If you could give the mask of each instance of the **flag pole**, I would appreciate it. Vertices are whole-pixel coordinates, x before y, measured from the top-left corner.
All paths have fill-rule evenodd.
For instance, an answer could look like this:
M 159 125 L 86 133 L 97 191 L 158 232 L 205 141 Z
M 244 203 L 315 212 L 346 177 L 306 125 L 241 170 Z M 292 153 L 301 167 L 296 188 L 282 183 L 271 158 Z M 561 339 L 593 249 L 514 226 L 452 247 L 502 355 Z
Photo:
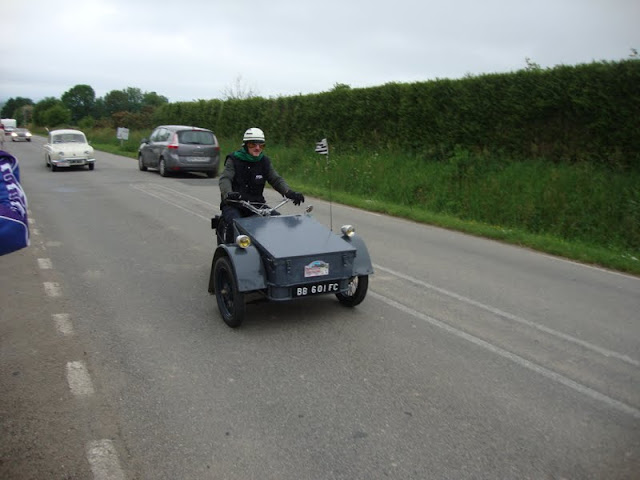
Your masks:
M 330 168 L 329 157 L 329 151 L 327 138 L 325 138 L 316 144 L 315 152 L 326 156 L 326 169 L 329 179 L 329 188 L 330 192 L 329 196 L 330 216 L 330 230 L 333 231 L 332 222 L 332 184 Z
M 332 220 L 332 172 L 330 171 L 329 152 L 327 147 L 326 159 L 327 167 L 327 171 L 329 179 L 329 187 L 330 193 L 329 197 L 330 215 L 330 230 L 333 231 Z

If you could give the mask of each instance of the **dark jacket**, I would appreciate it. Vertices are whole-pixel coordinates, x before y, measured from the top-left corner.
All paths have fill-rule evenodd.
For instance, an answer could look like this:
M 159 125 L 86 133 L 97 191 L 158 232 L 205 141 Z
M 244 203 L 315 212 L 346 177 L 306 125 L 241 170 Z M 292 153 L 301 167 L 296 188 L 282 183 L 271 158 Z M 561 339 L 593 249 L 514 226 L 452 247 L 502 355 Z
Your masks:
M 254 202 L 265 203 L 263 192 L 266 183 L 268 183 L 278 192 L 283 195 L 287 192 L 290 188 L 286 182 L 277 172 L 273 167 L 270 158 L 264 154 L 259 161 L 254 162 L 246 161 L 239 158 L 232 153 L 226 157 L 224 169 L 219 180 L 219 186 L 221 194 L 221 199 L 223 204 L 227 193 L 232 192 L 239 192 L 249 201 Z

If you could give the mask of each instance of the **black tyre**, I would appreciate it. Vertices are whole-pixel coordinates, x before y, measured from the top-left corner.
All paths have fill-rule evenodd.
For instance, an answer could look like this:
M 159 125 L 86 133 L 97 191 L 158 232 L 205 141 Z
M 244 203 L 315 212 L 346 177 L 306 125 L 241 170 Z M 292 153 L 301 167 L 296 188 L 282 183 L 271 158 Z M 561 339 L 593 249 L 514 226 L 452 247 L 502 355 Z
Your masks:
M 147 167 L 143 164 L 142 155 L 139 155 L 138 158 L 138 162 L 139 170 L 142 171 L 147 171 Z
M 216 260 L 214 267 L 214 289 L 217 302 L 220 313 L 224 321 L 229 327 L 234 328 L 239 327 L 244 320 L 245 312 L 245 308 L 244 293 L 238 291 L 236 277 L 230 261 L 227 257 L 223 256 Z
M 337 293 L 336 296 L 340 302 L 342 304 L 349 307 L 353 307 L 361 303 L 366 296 L 368 288 L 368 276 L 366 275 L 351 277 L 347 291 L 343 293 Z
M 168 175 L 168 173 L 166 169 L 166 164 L 164 158 L 161 158 L 159 162 L 158 171 L 159 169 L 159 174 L 163 177 L 167 177 Z
M 89 165 L 88 163 L 88 169 L 92 171 L 94 170 L 95 166 L 95 164 L 94 163 L 90 163 Z
M 216 176 L 216 171 L 207 171 L 206 174 L 208 178 L 215 178 Z

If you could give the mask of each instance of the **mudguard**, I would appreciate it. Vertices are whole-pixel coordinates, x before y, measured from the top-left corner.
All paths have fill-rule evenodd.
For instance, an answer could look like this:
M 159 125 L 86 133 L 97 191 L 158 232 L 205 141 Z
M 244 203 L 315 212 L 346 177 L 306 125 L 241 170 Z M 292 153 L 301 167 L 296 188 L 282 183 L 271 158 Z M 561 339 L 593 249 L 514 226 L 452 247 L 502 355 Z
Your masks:
M 350 237 L 342 236 L 344 240 L 352 244 L 357 250 L 353 268 L 353 275 L 356 276 L 373 274 L 374 272 L 369 253 L 364 240 L 356 234 Z
M 256 247 L 253 246 L 243 249 L 233 244 L 222 244 L 217 247 L 212 261 L 208 293 L 214 294 L 214 290 L 213 271 L 216 260 L 221 256 L 226 256 L 229 258 L 234 270 L 239 292 L 245 292 L 258 290 L 266 288 L 266 275 L 260 255 Z

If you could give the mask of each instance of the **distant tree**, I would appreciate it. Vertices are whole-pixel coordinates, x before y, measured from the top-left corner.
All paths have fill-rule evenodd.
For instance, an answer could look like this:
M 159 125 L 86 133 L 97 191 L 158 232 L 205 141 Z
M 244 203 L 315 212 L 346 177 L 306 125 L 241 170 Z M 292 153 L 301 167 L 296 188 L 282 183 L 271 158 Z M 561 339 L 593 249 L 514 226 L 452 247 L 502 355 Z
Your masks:
M 92 114 L 95 104 L 95 92 L 91 86 L 80 84 L 73 87 L 62 95 L 61 100 L 64 105 L 72 112 L 72 121 L 77 122 L 81 119 Z
M 144 92 L 142 99 L 142 104 L 144 108 L 145 106 L 152 107 L 158 107 L 165 104 L 170 103 L 167 97 L 160 95 L 155 92 Z
M 351 88 L 351 86 L 347 84 L 341 83 L 335 83 L 331 91 L 339 91 L 350 90 Z
M 22 126 L 26 126 L 32 122 L 33 116 L 33 109 L 34 109 L 33 105 L 28 104 L 22 106 L 17 109 L 15 113 L 13 118 L 16 118 L 19 125 Z
M 0 113 L 2 118 L 17 118 L 16 113 L 20 108 L 26 105 L 33 105 L 33 101 L 29 98 L 17 97 L 15 98 L 11 98 L 6 102 L 2 108 Z
M 72 118 L 72 112 L 61 103 L 59 103 L 46 110 L 43 114 L 44 119 L 47 126 L 52 127 L 57 127 L 67 125 L 71 122 Z
M 533 61 L 528 57 L 525 58 L 526 66 L 525 70 L 528 71 L 538 71 L 542 70 L 541 66 L 537 63 Z
M 54 97 L 47 97 L 36 103 L 33 109 L 33 120 L 36 125 L 40 126 L 44 126 L 48 125 L 44 115 L 46 111 L 55 106 L 59 105 L 64 106 L 60 100 Z
M 240 74 L 235 79 L 232 85 L 224 88 L 222 92 L 222 98 L 225 100 L 239 100 L 253 98 L 258 96 L 258 93 L 251 88 L 245 85 Z
M 104 95 L 104 101 L 105 115 L 110 116 L 117 112 L 129 111 L 129 98 L 126 91 L 122 90 L 113 90 Z
M 143 94 L 140 88 L 128 87 L 124 91 L 127 96 L 128 106 L 127 111 L 134 112 L 138 112 L 142 108 L 143 102 Z

